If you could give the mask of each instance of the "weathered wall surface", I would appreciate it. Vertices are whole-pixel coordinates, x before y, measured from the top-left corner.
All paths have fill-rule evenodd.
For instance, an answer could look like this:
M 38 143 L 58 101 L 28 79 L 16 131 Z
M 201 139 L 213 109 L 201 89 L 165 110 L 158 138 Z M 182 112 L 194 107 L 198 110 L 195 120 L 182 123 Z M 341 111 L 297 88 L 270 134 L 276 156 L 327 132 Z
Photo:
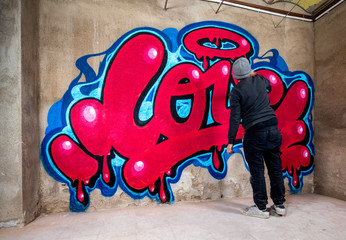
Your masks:
M 17 224 L 22 217 L 22 157 L 21 114 L 21 47 L 21 9 L 19 0 L 12 1 L 1 1 L 0 4 L 0 99 L 0 153 L 0 210 L 0 226 L 11 226 Z
M 38 35 L 38 20 L 39 2 L 35 0 L 27 0 L 22 1 L 21 10 L 21 47 L 22 83 L 21 81 L 22 89 L 22 163 L 22 170 L 23 214 L 24 222 L 27 223 L 33 220 L 40 213 L 40 165 L 41 167 L 39 150 L 40 146 L 39 131 L 39 82 L 39 74 Z
M 0 146 L 1 144 L 0 193 L 0 226 L 11 226 L 32 221 L 39 214 L 40 206 L 40 170 L 39 145 L 40 147 L 38 114 L 39 110 L 39 102 L 38 49 L 38 1 L 2 1 L 0 6 L 1 10 L 0 24 L 1 34 L 0 38 L 1 46 L 0 64 L 1 68 L 1 80 L 0 84 L 1 90 L 0 98 L 1 108 L 1 114 L 0 119 L 1 125 Z
M 277 49 L 286 61 L 291 71 L 302 70 L 314 78 L 313 51 L 313 24 L 286 19 L 278 27 L 274 28 L 281 18 L 226 6 L 216 15 L 217 4 L 194 0 L 177 0 L 168 2 L 168 11 L 163 10 L 164 1 L 66 1 L 40 0 L 40 18 L 39 27 L 40 45 L 39 49 L 40 57 L 40 136 L 42 140 L 47 123 L 46 118 L 50 107 L 62 97 L 71 82 L 80 72 L 73 65 L 78 58 L 87 54 L 103 52 L 107 49 L 123 34 L 135 28 L 147 26 L 161 30 L 171 27 L 179 30 L 190 23 L 208 20 L 215 20 L 228 22 L 242 27 L 255 37 L 260 45 L 260 56 L 271 49 Z M 183 173 L 179 182 L 171 186 L 177 200 L 193 200 L 216 199 L 222 197 L 236 197 L 251 196 L 251 189 L 249 183 L 249 176 L 240 157 L 236 155 L 227 162 L 229 170 L 226 177 L 221 181 L 212 178 L 206 169 L 189 166 Z M 45 212 L 67 211 L 69 203 L 69 191 L 66 185 L 53 180 L 42 168 L 41 175 L 43 206 Z M 134 200 L 119 190 L 112 198 L 103 197 L 99 191 L 92 191 L 90 209 L 99 208 L 147 204 L 151 203 L 150 199 Z M 304 178 L 304 186 L 302 192 L 313 192 L 313 174 Z M 95 70 L 98 66 L 98 61 L 94 60 L 91 64 Z
M 342 3 L 341 5 L 330 13 L 319 20 L 315 24 L 315 90 L 315 138 L 316 156 L 315 161 L 316 165 L 315 172 L 315 192 L 345 200 L 346 200 L 346 177 L 343 171 L 346 167 L 346 103 L 346 97 L 345 93 L 346 87 L 346 24 L 346 4 Z

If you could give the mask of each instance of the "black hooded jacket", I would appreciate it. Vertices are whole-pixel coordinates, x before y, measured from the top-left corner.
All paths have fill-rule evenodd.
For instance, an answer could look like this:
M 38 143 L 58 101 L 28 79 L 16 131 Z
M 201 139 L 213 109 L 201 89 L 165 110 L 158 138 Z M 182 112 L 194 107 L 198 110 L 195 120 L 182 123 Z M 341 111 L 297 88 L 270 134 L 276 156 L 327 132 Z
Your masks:
M 239 127 L 240 122 L 242 119 L 242 125 L 245 131 L 261 126 L 276 125 L 277 121 L 276 115 L 273 109 L 271 108 L 267 90 L 269 91 L 271 90 L 270 81 L 263 76 L 259 75 L 254 75 L 256 76 L 251 76 L 240 81 L 238 83 L 232 90 L 230 94 L 230 102 L 231 112 L 229 124 L 228 141 L 229 144 L 233 144 Z

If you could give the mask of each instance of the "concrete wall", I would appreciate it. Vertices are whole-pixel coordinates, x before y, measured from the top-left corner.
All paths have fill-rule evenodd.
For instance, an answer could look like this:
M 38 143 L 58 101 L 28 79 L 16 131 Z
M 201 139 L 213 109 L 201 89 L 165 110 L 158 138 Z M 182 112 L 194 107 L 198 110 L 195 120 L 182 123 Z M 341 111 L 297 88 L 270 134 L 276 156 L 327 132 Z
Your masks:
M 40 147 L 39 128 L 39 79 L 39 63 L 38 44 L 39 40 L 38 29 L 38 20 L 39 2 L 35 0 L 27 0 L 22 1 L 21 10 L 21 45 L 22 49 L 21 53 L 22 77 L 22 100 L 22 170 L 23 214 L 24 222 L 27 223 L 33 220 L 40 212 L 41 205 L 40 202 L 40 168 L 41 164 L 39 151 Z
M 0 80 L 0 113 L 1 132 L 0 139 L 1 152 L 0 163 L 1 167 L 0 172 L 0 227 L 5 226 L 11 226 L 32 221 L 38 215 L 40 208 L 40 170 L 39 147 L 40 142 L 39 135 L 38 115 L 39 107 L 38 101 L 39 97 L 38 56 L 38 1 L 1 1 L 0 27 L 1 31 L 0 40 L 1 45 L 0 60 Z
M 102 52 L 110 47 L 123 34 L 137 27 L 150 26 L 161 30 L 171 27 L 179 30 L 188 24 L 199 21 L 212 20 L 225 21 L 239 26 L 247 30 L 257 39 L 261 47 L 259 56 L 271 49 L 277 49 L 286 61 L 291 71 L 302 70 L 314 78 L 314 71 L 313 24 L 299 21 L 286 19 L 276 28 L 274 27 L 282 18 L 248 11 L 228 6 L 223 6 L 218 14 L 214 14 L 219 5 L 207 2 L 195 0 L 180 0 L 168 1 L 168 11 L 163 11 L 164 1 L 158 0 L 137 1 L 133 0 L 121 1 L 66 1 L 40 0 L 39 25 L 40 80 L 40 136 L 42 140 L 47 123 L 46 118 L 50 106 L 61 98 L 67 89 L 70 83 L 79 73 L 74 64 L 78 58 L 87 54 Z M 184 170 L 181 180 L 176 184 L 172 185 L 176 200 L 195 200 L 216 199 L 221 197 L 238 197 L 251 196 L 251 189 L 249 183 L 249 174 L 246 170 L 239 155 L 229 160 L 229 172 L 224 180 L 219 181 L 210 176 L 206 169 L 196 168 L 191 166 Z M 53 180 L 43 168 L 41 174 L 42 204 L 44 212 L 68 211 L 69 201 L 69 191 L 66 185 Z M 141 200 L 134 200 L 119 190 L 114 196 L 109 198 L 103 197 L 99 191 L 92 191 L 90 209 L 113 207 L 123 207 L 133 205 L 151 204 L 151 200 L 145 198 Z M 313 174 L 304 178 L 303 192 L 313 192 Z M 96 70 L 100 61 L 95 61 L 90 63 Z
M 345 23 L 346 19 L 346 4 L 342 3 L 341 5 L 330 13 L 319 20 L 315 24 L 315 86 L 316 90 L 315 95 L 316 99 L 315 104 L 315 139 L 316 155 L 315 162 L 316 166 L 315 173 L 315 191 L 321 194 L 346 200 L 346 176 L 343 171 L 346 167 L 346 148 L 345 144 L 346 140 L 346 97 L 345 93 L 346 87 L 346 40 L 346 27 Z
M 0 201 L 0 220 L 1 226 L 13 225 L 17 224 L 22 217 L 22 150 L 21 123 L 22 117 L 21 110 L 21 79 L 22 75 L 21 60 L 21 15 L 20 0 L 13 1 L 0 1 L 0 27 L 1 31 L 0 38 L 0 120 L 1 127 L 0 142 Z

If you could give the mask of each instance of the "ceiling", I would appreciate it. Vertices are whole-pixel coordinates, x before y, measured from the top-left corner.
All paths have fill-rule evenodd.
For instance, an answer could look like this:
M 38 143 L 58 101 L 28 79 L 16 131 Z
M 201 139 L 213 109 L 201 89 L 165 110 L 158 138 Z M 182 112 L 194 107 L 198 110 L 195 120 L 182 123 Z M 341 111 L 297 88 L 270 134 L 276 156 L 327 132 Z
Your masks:
M 218 4 L 218 9 L 217 7 L 216 13 L 218 13 L 220 9 L 223 5 L 227 5 L 265 13 L 272 14 L 289 18 L 294 18 L 299 20 L 308 21 L 312 22 L 317 20 L 324 15 L 328 13 L 333 9 L 345 1 L 343 0 L 203 0 L 206 1 L 213 2 Z M 166 0 L 166 6 L 168 0 Z
M 330 4 L 333 4 L 333 2 L 337 2 L 339 1 L 327 0 L 262 0 L 265 2 L 269 4 L 275 4 L 279 2 L 288 2 L 292 4 L 298 5 L 301 8 L 308 13 L 313 14 L 313 15 L 318 13 L 321 11 Z

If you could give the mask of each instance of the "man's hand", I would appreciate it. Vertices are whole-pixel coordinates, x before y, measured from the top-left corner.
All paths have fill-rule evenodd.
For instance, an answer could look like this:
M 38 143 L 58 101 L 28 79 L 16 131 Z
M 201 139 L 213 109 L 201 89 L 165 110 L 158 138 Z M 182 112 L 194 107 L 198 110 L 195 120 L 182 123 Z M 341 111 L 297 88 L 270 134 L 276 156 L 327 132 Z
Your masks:
M 229 155 L 233 153 L 234 153 L 233 148 L 233 144 L 228 144 L 227 147 L 227 154 L 229 154 Z

